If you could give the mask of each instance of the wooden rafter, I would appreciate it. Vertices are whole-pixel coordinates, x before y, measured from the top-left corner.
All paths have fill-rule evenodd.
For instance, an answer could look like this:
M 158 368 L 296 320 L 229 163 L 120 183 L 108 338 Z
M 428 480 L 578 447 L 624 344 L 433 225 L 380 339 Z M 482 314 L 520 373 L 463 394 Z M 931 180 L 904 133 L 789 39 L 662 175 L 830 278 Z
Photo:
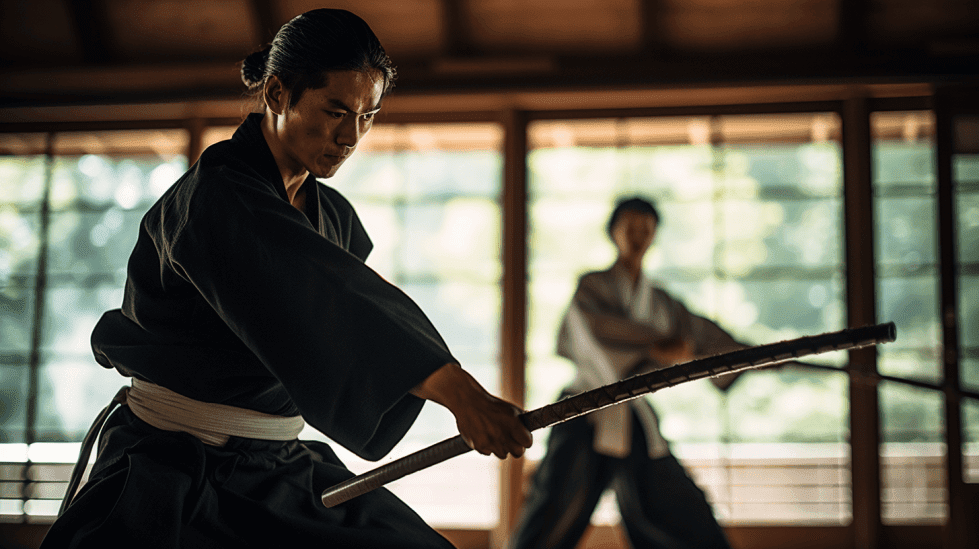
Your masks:
M 266 44 L 271 42 L 282 23 L 275 7 L 273 0 L 250 0 L 251 9 L 255 22 L 255 28 L 256 32 L 255 39 L 256 44 Z
M 468 0 L 441 0 L 441 4 L 443 27 L 443 35 L 445 39 L 445 49 L 442 56 L 450 58 L 472 56 L 475 52 L 475 47 L 469 37 L 470 21 L 468 5 Z
M 667 48 L 667 41 L 665 36 L 666 0 L 639 0 L 640 36 L 640 47 L 643 54 L 662 55 Z
M 841 50 L 853 53 L 863 53 L 867 51 L 868 45 L 869 23 L 868 17 L 870 0 L 837 0 L 837 44 Z
M 107 16 L 107 7 L 104 0 L 66 0 L 67 9 L 77 34 L 84 61 L 88 64 L 99 65 L 111 64 L 116 58 L 111 46 L 112 29 Z

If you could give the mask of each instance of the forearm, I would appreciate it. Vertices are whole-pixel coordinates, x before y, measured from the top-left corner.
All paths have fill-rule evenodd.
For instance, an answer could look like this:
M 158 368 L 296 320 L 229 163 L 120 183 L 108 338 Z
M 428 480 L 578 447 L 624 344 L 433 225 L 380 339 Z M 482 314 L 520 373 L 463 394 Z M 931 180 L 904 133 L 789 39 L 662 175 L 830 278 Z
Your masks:
M 410 391 L 414 395 L 437 403 L 447 408 L 455 417 L 460 434 L 470 447 L 485 455 L 492 454 L 504 459 L 508 455 L 519 457 L 532 442 L 532 435 L 519 419 L 520 409 L 513 405 L 490 394 L 467 372 L 455 363 L 447 363 Z
M 481 396 L 485 392 L 475 379 L 458 364 L 454 363 L 447 363 L 431 374 L 421 383 L 412 389 L 410 393 L 418 397 L 438 403 L 454 413 L 466 402 L 475 396 Z

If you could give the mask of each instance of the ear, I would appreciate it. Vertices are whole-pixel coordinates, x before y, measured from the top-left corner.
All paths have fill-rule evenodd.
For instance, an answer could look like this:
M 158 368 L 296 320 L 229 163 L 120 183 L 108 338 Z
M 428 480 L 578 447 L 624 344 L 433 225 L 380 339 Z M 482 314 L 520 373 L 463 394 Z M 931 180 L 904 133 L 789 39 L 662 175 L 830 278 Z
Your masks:
M 277 115 L 283 114 L 288 104 L 289 98 L 289 93 L 280 80 L 275 74 L 266 79 L 263 89 L 263 99 L 266 105 L 271 112 Z

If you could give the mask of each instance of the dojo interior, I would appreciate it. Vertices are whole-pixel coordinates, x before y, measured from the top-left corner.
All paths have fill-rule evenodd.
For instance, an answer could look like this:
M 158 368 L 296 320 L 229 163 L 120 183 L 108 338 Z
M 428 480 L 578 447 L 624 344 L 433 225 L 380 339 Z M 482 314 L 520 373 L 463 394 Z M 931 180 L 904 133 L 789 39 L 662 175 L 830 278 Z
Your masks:
M 555 329 L 580 273 L 609 266 L 615 255 L 603 228 L 615 197 L 636 193 L 655 199 L 665 218 L 644 269 L 692 308 L 754 345 L 892 320 L 898 328 L 895 343 L 813 357 L 814 367 L 747 373 L 725 394 L 700 380 L 651 395 L 672 450 L 706 493 L 734 548 L 979 548 L 979 101 L 979 3 L 967 0 L 415 0 L 379 2 L 284 0 L 4 0 L 0 13 L 0 547 L 35 548 L 54 517 L 82 436 L 124 380 L 95 364 L 87 340 L 100 312 L 120 305 L 126 262 L 141 214 L 210 144 L 228 138 L 254 104 L 241 83 L 239 63 L 293 16 L 316 7 L 348 8 L 368 21 L 398 68 L 398 83 L 358 153 L 329 181 L 355 204 L 376 246 L 368 263 L 419 302 L 467 368 L 491 390 L 529 410 L 552 402 L 574 375 L 573 365 L 554 354 Z M 504 461 L 468 454 L 395 482 L 390 488 L 460 548 L 502 548 L 514 524 L 548 432 L 539 431 L 526 458 Z M 430 403 L 391 459 L 455 435 L 452 417 Z M 580 548 L 626 548 L 613 497 L 606 493 Z M 362 472 L 383 464 L 341 453 L 352 470 Z

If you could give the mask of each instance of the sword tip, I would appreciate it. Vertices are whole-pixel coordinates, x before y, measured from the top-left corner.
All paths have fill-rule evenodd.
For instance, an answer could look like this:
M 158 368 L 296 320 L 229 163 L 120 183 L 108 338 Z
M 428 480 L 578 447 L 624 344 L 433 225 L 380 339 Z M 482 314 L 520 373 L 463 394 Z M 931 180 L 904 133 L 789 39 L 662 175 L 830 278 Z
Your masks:
M 896 339 L 897 328 L 894 322 L 888 322 L 882 325 L 885 327 L 885 340 L 891 342 L 895 341 Z

